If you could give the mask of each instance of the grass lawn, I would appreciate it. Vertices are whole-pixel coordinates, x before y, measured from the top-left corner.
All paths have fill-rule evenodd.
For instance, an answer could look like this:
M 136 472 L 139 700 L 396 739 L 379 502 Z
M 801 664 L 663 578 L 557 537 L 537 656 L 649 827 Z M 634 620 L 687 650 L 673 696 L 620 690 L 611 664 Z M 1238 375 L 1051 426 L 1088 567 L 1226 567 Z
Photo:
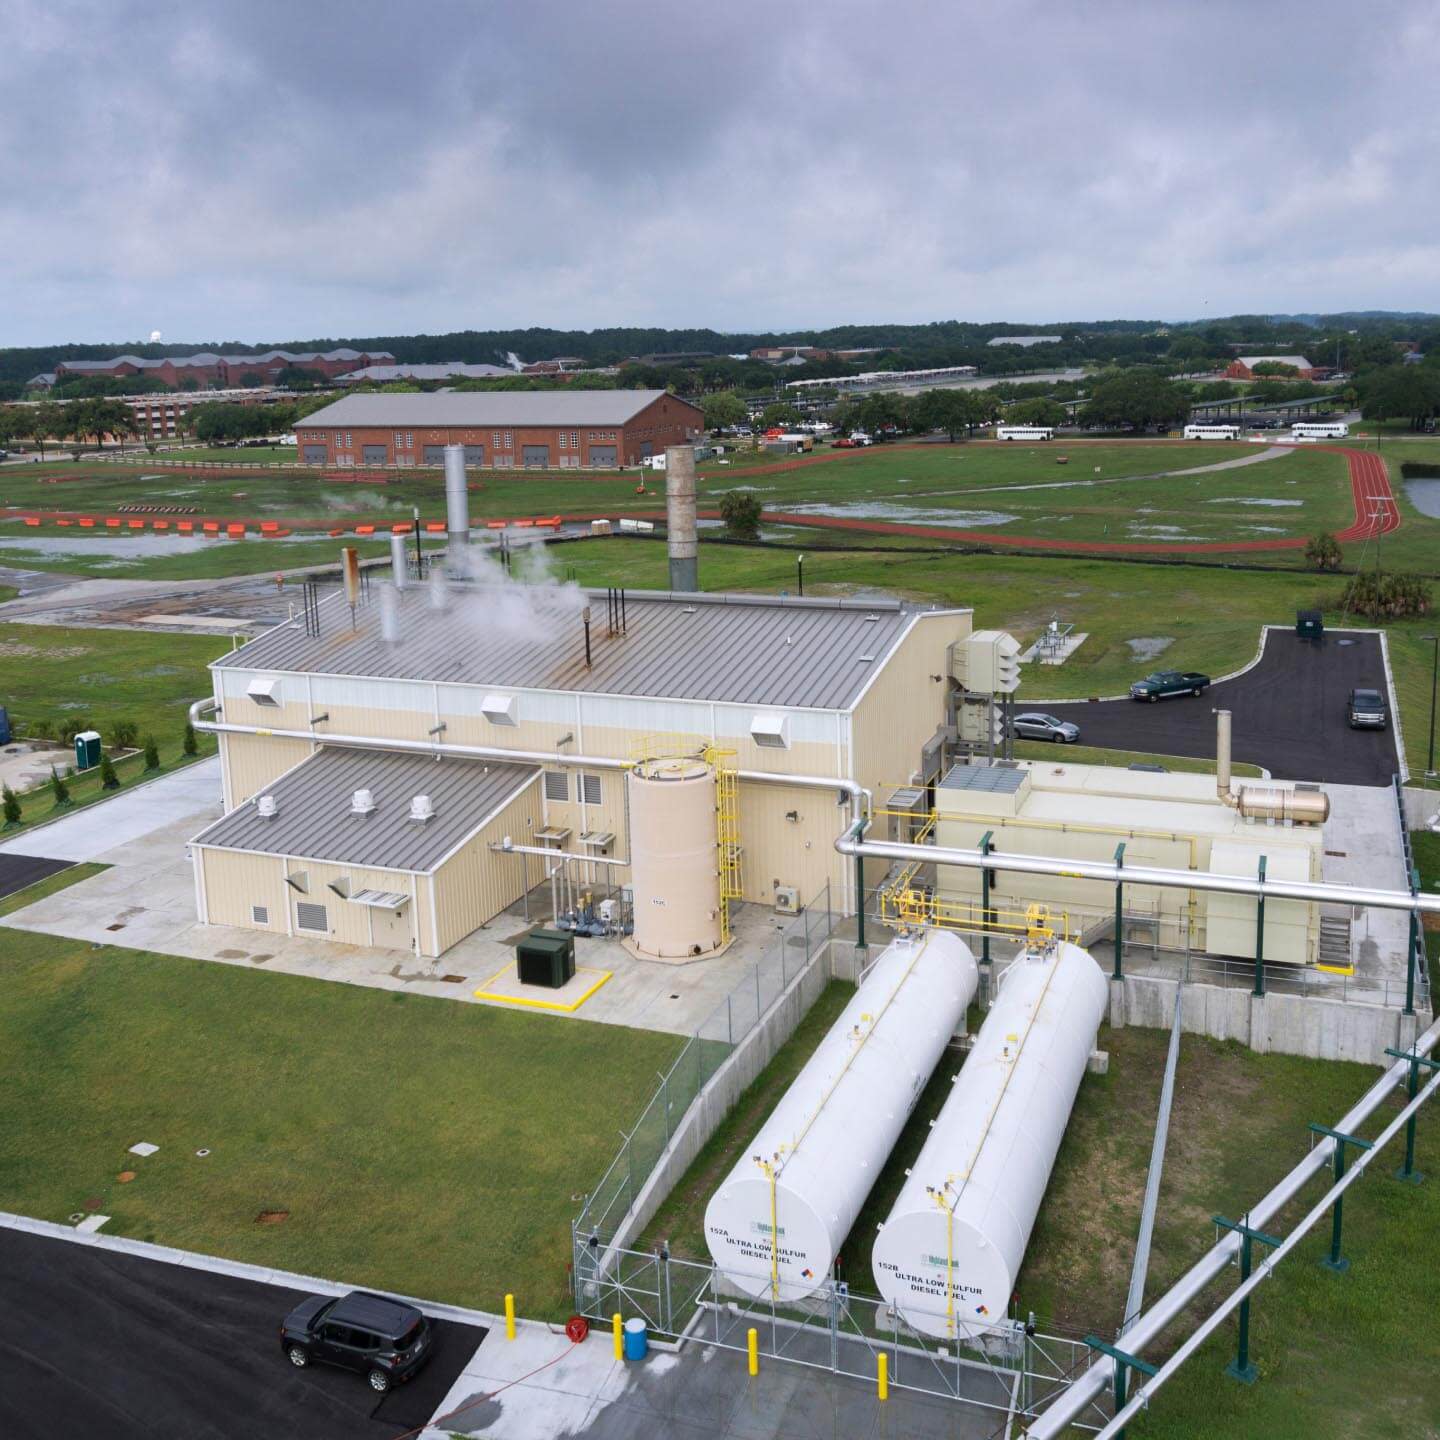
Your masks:
M 8 1098 L 0 1129 L 0 1207 L 56 1221 L 91 1207 L 111 1216 L 107 1232 L 494 1310 L 511 1290 L 523 1314 L 556 1320 L 568 1314 L 569 1223 L 576 1193 L 592 1183 L 614 1153 L 618 1126 L 633 1121 L 633 1102 L 682 1044 L 677 1037 L 107 947 L 8 930 L 0 952 L 0 1081 Z M 126 1153 L 140 1139 L 161 1146 L 148 1160 Z M 264 1211 L 288 1211 L 284 1223 L 258 1223 Z
M 125 719 L 137 724 L 141 737 L 153 733 L 159 743 L 161 771 L 145 772 L 142 754 L 115 762 L 121 786 L 183 763 L 182 743 L 188 705 L 212 689 L 205 665 L 228 648 L 224 638 L 15 624 L 0 625 L 0 692 L 9 696 L 12 727 L 18 736 L 27 736 L 34 721 L 47 720 L 55 731 L 67 719 L 82 720 L 99 731 L 107 745 L 111 725 Z M 54 813 L 54 802 L 48 787 L 22 795 L 23 825 L 45 820 Z M 93 802 L 104 797 L 97 769 L 68 781 L 73 805 Z M 197 736 L 200 756 L 215 752 L 214 738 L 202 734 Z

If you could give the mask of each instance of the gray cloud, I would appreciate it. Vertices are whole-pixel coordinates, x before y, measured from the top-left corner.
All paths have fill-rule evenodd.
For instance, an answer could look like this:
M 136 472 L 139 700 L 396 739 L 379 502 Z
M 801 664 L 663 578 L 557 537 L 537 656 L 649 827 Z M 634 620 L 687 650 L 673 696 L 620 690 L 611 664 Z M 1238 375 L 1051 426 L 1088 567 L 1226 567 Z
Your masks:
M 515 325 L 706 324 L 729 329 L 873 320 L 1174 316 L 1237 311 L 1369 307 L 1440 309 L 1439 119 L 1427 99 L 1440 45 L 1437 4 L 1181 5 L 1109 0 L 1014 0 L 681 6 L 654 0 L 394 4 L 383 0 L 226 3 L 0 0 L 0 343 L 136 339 L 155 327 L 178 339 L 279 339 Z

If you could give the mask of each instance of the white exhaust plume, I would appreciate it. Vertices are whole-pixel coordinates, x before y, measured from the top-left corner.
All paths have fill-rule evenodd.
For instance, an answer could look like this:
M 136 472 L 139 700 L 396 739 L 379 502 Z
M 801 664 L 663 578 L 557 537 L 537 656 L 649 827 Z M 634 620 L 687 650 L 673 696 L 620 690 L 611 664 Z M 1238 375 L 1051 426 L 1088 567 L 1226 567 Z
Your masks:
M 398 643 L 401 637 L 400 626 L 400 599 L 398 591 L 399 587 L 383 586 L 379 594 L 379 608 L 381 637 L 384 642 L 391 644 Z

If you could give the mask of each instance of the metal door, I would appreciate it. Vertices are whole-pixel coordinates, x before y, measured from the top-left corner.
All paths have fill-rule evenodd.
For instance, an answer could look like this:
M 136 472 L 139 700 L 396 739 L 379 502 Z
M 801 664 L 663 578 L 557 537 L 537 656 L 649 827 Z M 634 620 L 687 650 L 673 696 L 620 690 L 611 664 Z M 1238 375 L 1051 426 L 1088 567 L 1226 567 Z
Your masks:
M 414 939 L 408 904 L 397 911 L 373 907 L 371 913 L 373 944 L 377 947 L 414 950 Z
M 547 445 L 523 445 L 522 450 L 522 460 L 524 468 L 548 468 L 550 464 L 550 451 Z
M 589 464 L 593 467 L 616 468 L 618 461 L 618 445 L 596 445 L 592 444 L 589 448 L 588 455 Z

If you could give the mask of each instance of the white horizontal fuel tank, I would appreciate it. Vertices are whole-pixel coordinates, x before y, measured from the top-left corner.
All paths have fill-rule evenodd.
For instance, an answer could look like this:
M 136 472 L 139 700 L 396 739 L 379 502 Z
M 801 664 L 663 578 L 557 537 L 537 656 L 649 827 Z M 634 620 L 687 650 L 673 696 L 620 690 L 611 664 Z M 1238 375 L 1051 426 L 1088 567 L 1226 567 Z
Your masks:
M 1063 941 L 1047 949 L 1023 952 L 1006 971 L 988 1015 L 927 1140 L 872 1247 L 872 1267 L 880 1293 L 913 1329 L 941 1338 L 977 1333 L 1004 1319 L 1024 1253 L 1107 1002 L 1107 978 L 1088 952 Z
M 719 1270 L 742 1293 L 792 1301 L 807 1296 L 826 1280 L 834 1259 L 946 1045 L 961 1024 L 978 985 L 978 969 L 971 950 L 952 933 L 932 932 L 895 939 L 874 963 L 863 983 L 710 1201 L 705 1216 L 706 1242 Z

